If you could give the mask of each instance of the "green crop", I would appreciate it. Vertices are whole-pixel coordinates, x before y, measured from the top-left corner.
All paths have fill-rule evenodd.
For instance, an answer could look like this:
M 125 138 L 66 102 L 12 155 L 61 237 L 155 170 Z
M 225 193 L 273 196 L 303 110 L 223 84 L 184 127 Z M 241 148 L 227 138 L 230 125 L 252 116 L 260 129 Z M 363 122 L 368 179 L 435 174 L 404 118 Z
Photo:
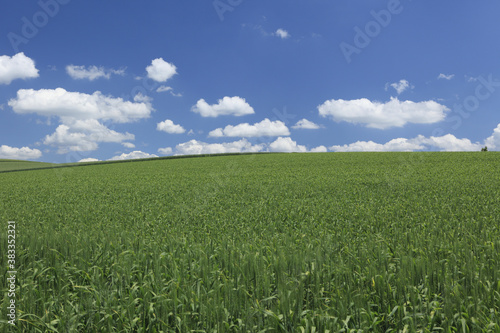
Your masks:
M 5 314 L 8 298 L 4 296 L 0 312 L 0 330 L 23 332 L 441 332 L 500 332 L 500 153 L 378 153 L 266 154 L 155 160 L 65 168 L 0 173 L 0 244 L 3 254 L 7 246 L 7 221 L 16 221 L 18 276 L 16 297 L 18 320 L 15 328 L 7 327 Z M 7 270 L 6 255 L 0 257 L 0 272 L 3 277 Z M 2 278 L 0 290 L 6 296 L 7 282 Z

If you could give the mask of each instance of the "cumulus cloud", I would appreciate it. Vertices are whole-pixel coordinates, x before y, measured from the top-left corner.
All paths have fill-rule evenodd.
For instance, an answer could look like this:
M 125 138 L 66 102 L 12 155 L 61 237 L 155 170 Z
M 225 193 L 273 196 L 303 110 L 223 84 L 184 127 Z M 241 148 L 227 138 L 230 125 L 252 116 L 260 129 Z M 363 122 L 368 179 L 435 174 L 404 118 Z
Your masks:
M 170 147 L 165 147 L 167 148 L 162 148 L 158 149 L 158 153 L 162 154 L 163 155 L 168 155 L 172 153 L 173 149 Z
M 27 147 L 18 148 L 5 145 L 0 145 L 0 159 L 28 160 L 37 159 L 41 157 L 42 155 L 41 151 L 37 149 L 31 149 Z
M 494 130 L 493 134 L 485 140 L 485 144 L 488 148 L 490 150 L 500 150 L 500 124 L 498 124 L 498 125 Z
M 241 139 L 241 140 L 232 142 L 224 143 L 219 143 L 211 144 L 195 140 L 187 141 L 189 142 L 182 143 L 176 146 L 176 155 L 188 155 L 205 154 L 228 153 L 251 152 L 259 152 L 266 148 L 264 144 L 253 145 L 246 139 Z
M 308 120 L 304 118 L 304 119 L 299 120 L 294 126 L 291 127 L 294 129 L 319 129 L 320 127 L 320 125 L 315 124 L 315 123 Z
M 199 113 L 203 117 L 216 117 L 224 115 L 241 116 L 247 115 L 255 113 L 254 109 L 247 103 L 245 99 L 237 96 L 231 97 L 226 96 L 222 99 L 219 99 L 217 104 L 210 105 L 203 99 L 198 100 L 198 102 L 191 108 L 192 112 Z
M 98 143 L 105 142 L 121 143 L 127 140 L 135 140 L 135 135 L 128 133 L 119 133 L 106 127 L 94 119 L 88 119 L 86 120 L 76 120 L 67 124 L 69 125 L 63 124 L 58 126 L 53 134 L 45 136 L 43 143 L 47 145 L 58 147 L 58 153 L 63 154 L 72 151 L 87 151 L 96 150 L 98 147 Z
M 78 163 L 94 162 L 97 162 L 101 160 L 94 158 L 85 158 L 78 161 Z
M 398 82 L 390 84 L 386 84 L 386 92 L 390 86 L 391 87 L 395 89 L 398 94 L 398 95 L 402 93 L 408 89 L 409 88 L 413 88 L 407 80 L 403 79 Z
M 167 62 L 162 59 L 164 58 L 158 58 L 153 60 L 151 65 L 146 68 L 148 78 L 158 82 L 165 82 L 176 74 L 177 74 L 177 69 L 175 65 Z
M 439 73 L 438 79 L 442 79 L 449 80 L 453 79 L 455 75 L 453 74 L 448 75 L 441 73 L 440 75 Z
M 173 151 L 170 147 L 165 148 L 161 148 L 157 151 L 161 154 L 166 155 L 175 152 L 175 155 L 186 155 L 209 154 L 232 153 L 259 152 L 267 151 L 270 152 L 308 152 L 306 146 L 298 144 L 289 137 L 278 137 L 275 141 L 268 143 L 253 144 L 245 138 L 238 141 L 222 143 L 209 143 L 193 140 L 177 145 Z M 319 146 L 310 150 L 310 152 L 328 152 L 327 148 L 324 146 Z
M 376 143 L 372 141 L 359 141 L 346 145 L 341 146 L 337 145 L 331 146 L 329 149 L 336 152 L 364 152 L 362 151 L 371 152 L 400 151 L 406 151 L 421 150 L 425 147 L 409 140 L 405 138 L 397 138 L 390 141 L 384 144 Z
M 128 142 L 122 142 L 122 145 L 126 148 L 132 149 L 135 148 L 135 144 Z
M 290 37 L 290 34 L 285 30 L 280 28 L 279 30 L 278 28 L 274 34 L 276 36 L 281 38 L 282 39 L 286 39 Z
M 26 56 L 21 52 L 11 57 L 4 55 L 0 57 L 0 84 L 8 85 L 14 80 L 19 79 L 23 79 L 36 78 L 39 76 L 38 71 L 35 66 L 35 62 L 30 58 Z
M 326 152 L 328 151 L 327 147 L 326 147 L 322 145 L 311 149 L 310 152 Z
M 269 145 L 269 150 L 272 152 L 307 152 L 307 150 L 305 146 L 301 145 L 299 145 L 289 137 L 279 137 L 273 142 Z
M 332 151 L 341 152 L 358 152 L 369 151 L 374 152 L 397 151 L 433 150 L 446 151 L 478 151 L 482 146 L 478 143 L 473 143 L 468 139 L 457 139 L 453 134 L 448 134 L 440 137 L 436 137 L 432 136 L 428 138 L 420 135 L 413 139 L 399 138 L 391 140 L 389 142 L 382 144 L 376 143 L 372 141 L 360 141 L 343 146 L 335 145 L 328 148 Z
M 87 151 L 96 150 L 98 147 L 98 143 L 94 141 L 89 140 L 85 133 L 77 132 L 73 132 L 69 126 L 65 125 L 59 125 L 54 133 L 46 136 L 44 140 L 44 144 L 48 145 L 59 146 L 58 153 L 62 154 L 66 153 L 70 151 Z
M 173 90 L 173 88 L 169 86 L 165 86 L 163 85 L 159 87 L 158 87 L 156 91 L 157 92 L 165 92 Z
M 243 123 L 235 126 L 227 125 L 224 129 L 220 128 L 214 130 L 209 133 L 209 137 L 251 137 L 274 136 L 285 136 L 290 135 L 289 129 L 287 127 L 283 122 L 279 121 L 272 121 L 266 118 L 264 120 L 251 126 L 249 123 Z
M 124 75 L 125 69 L 116 70 L 114 69 L 107 69 L 103 67 L 91 66 L 86 67 L 82 66 L 68 65 L 66 67 L 66 71 L 69 76 L 74 79 L 86 79 L 90 81 L 100 78 L 104 78 L 109 79 L 112 74 L 119 75 Z
M 322 105 L 318 106 L 319 114 L 324 117 L 328 117 L 337 122 L 343 121 L 355 124 L 361 124 L 369 128 L 386 129 L 393 127 L 402 127 L 408 123 L 421 124 L 430 124 L 439 122 L 445 119 L 446 113 L 449 109 L 445 106 L 433 101 L 418 102 L 406 101 L 400 101 L 396 98 L 392 98 L 389 102 L 383 103 L 377 102 L 376 103 L 364 98 L 356 100 L 337 100 L 333 99 L 325 102 Z
M 175 97 L 182 97 L 182 94 L 180 93 L 175 93 L 173 92 L 173 88 L 169 86 L 166 86 L 162 85 L 156 89 L 156 92 L 160 93 L 163 92 L 170 92 L 171 95 Z
M 107 121 L 115 123 L 127 123 L 149 117 L 153 110 L 149 98 L 137 94 L 133 102 L 109 96 L 96 92 L 91 95 L 77 92 L 69 92 L 61 88 L 55 89 L 43 89 L 38 91 L 31 89 L 22 89 L 17 92 L 17 98 L 11 99 L 8 103 L 17 114 L 28 114 L 32 113 L 47 117 L 58 117 L 61 123 L 54 133 L 45 137 L 44 144 L 58 147 L 58 153 L 62 154 L 71 151 L 88 151 L 97 149 L 100 142 L 109 142 L 120 143 L 130 140 L 134 140 L 134 135 L 127 133 L 119 133 L 103 125 L 100 121 Z
M 453 134 L 448 134 L 440 137 L 432 137 L 427 138 L 421 135 L 414 139 L 413 140 L 432 149 L 435 149 L 443 151 L 476 151 L 481 149 L 481 143 L 472 143 L 469 139 L 465 138 L 461 139 L 456 138 Z
M 140 151 L 134 151 L 130 153 L 127 153 L 129 154 L 124 153 L 118 156 L 112 157 L 114 158 L 109 159 L 110 161 L 121 160 L 140 159 L 149 158 L 153 158 L 158 157 L 158 156 L 154 154 L 150 154 Z
M 157 124 L 157 129 L 158 131 L 162 131 L 171 134 L 180 134 L 185 133 L 186 130 L 180 125 L 174 124 L 172 120 L 166 120 Z
M 125 101 L 121 98 L 116 98 L 104 95 L 98 91 L 94 92 L 92 95 L 78 92 L 69 92 L 62 88 L 55 89 L 43 89 L 39 90 L 27 89 L 22 89 L 17 92 L 17 98 L 11 99 L 8 103 L 17 114 L 25 114 L 34 113 L 45 117 L 57 116 L 63 119 L 67 118 L 84 119 L 94 119 L 107 120 L 119 123 L 126 123 L 149 117 L 153 109 L 150 103 L 139 94 L 134 98 L 134 102 L 129 101 Z

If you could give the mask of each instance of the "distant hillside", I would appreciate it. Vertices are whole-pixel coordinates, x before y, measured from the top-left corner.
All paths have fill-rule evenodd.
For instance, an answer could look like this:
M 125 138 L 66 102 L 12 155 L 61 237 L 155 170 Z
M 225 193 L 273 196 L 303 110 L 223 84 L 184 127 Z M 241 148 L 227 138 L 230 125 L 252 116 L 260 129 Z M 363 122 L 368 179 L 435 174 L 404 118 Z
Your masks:
M 4 171 L 23 170 L 31 169 L 36 168 L 40 168 L 53 166 L 54 164 L 50 163 L 40 162 L 25 161 L 19 160 L 12 160 L 0 159 L 0 172 Z
M 230 153 L 208 154 L 184 155 L 137 159 L 123 160 L 114 160 L 78 163 L 61 163 L 63 164 L 40 162 L 36 162 L 17 160 L 12 160 L 0 159 L 0 173 L 6 172 L 20 171 L 38 169 L 46 169 L 61 168 L 74 167 L 98 165 L 113 164 L 150 161 L 157 160 L 164 160 L 208 157 L 229 156 L 235 156 L 271 154 L 281 154 L 279 153 L 256 152 L 258 153 Z

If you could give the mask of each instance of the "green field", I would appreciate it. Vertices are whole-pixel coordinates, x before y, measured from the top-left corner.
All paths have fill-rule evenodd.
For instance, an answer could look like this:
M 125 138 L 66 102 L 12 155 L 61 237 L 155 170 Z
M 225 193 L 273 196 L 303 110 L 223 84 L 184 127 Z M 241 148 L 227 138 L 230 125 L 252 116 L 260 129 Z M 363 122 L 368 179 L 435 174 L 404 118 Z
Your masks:
M 500 153 L 472 153 L 373 153 L 267 154 L 168 159 L 41 170 L 0 173 L 1 254 L 7 250 L 7 221 L 16 221 L 16 304 L 18 320 L 14 329 L 6 324 L 7 282 L 2 278 L 1 331 L 34 332 L 359 332 L 490 332 L 500 332 Z M 8 258 L 2 254 L 0 261 L 1 275 L 6 276 Z

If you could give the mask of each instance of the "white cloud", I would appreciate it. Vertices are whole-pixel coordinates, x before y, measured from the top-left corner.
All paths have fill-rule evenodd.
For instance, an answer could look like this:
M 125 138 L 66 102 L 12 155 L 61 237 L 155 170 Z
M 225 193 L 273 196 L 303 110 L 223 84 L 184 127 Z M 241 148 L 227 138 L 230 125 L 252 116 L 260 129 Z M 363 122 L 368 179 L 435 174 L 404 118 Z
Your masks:
M 478 151 L 482 147 L 480 143 L 472 143 L 469 139 L 465 138 L 461 139 L 456 138 L 453 134 L 449 134 L 439 137 L 432 137 L 427 138 L 421 135 L 414 139 L 414 141 L 427 146 L 432 149 L 432 148 L 437 149 L 443 151 Z
M 485 140 L 485 144 L 488 148 L 490 150 L 500 150 L 500 124 L 498 124 L 498 125 L 494 130 L 493 134 Z
M 449 80 L 453 79 L 455 75 L 453 74 L 447 75 L 442 73 L 440 74 L 439 75 L 437 79 L 442 79 Z
M 234 153 L 255 152 L 269 151 L 272 152 L 308 152 L 307 148 L 303 145 L 299 145 L 289 137 L 279 137 L 271 143 L 253 144 L 245 138 L 238 141 L 222 143 L 207 143 L 195 140 L 191 140 L 180 144 L 175 147 L 175 155 L 186 155 L 209 154 Z M 324 146 L 319 146 L 310 150 L 312 152 L 328 152 L 327 148 Z M 158 152 L 165 155 L 170 154 L 173 150 L 168 147 L 166 148 L 160 148 Z
M 304 118 L 304 119 L 299 120 L 294 126 L 291 127 L 294 129 L 319 129 L 321 126 L 314 123 Z
M 165 86 L 164 85 L 160 86 L 159 88 L 157 88 L 156 92 L 165 92 L 173 90 L 173 88 L 169 86 Z
M 253 145 L 245 139 L 233 142 L 218 144 L 210 144 L 194 140 L 181 144 L 176 147 L 176 155 L 193 154 L 208 154 L 234 152 L 256 152 L 260 151 L 283 152 L 327 152 L 328 150 L 338 152 L 356 152 L 371 151 L 376 152 L 399 151 L 422 151 L 427 150 L 450 151 L 479 151 L 483 146 L 479 143 L 473 143 L 469 139 L 465 138 L 460 139 L 451 134 L 447 134 L 439 137 L 427 137 L 420 135 L 412 139 L 402 138 L 393 139 L 383 144 L 370 141 L 360 141 L 346 145 L 335 145 L 328 148 L 322 145 L 308 150 L 304 145 L 299 145 L 289 137 L 279 137 L 270 144 L 265 144 Z M 500 125 L 499 123 L 492 136 L 484 140 L 489 149 L 493 150 L 500 147 Z M 165 155 L 171 152 L 170 148 L 166 148 Z
M 480 150 L 481 146 L 479 143 L 473 143 L 468 139 L 457 139 L 453 134 L 448 134 L 440 137 L 434 137 L 432 136 L 428 138 L 420 135 L 413 139 L 399 138 L 391 140 L 385 144 L 381 144 L 370 141 L 360 141 L 346 145 L 340 146 L 336 145 L 328 148 L 332 151 L 341 152 L 352 152 L 373 151 L 377 152 L 392 151 L 404 151 L 427 150 L 452 151 L 475 151 Z
M 256 30 L 260 32 L 262 36 L 267 37 L 278 37 L 282 39 L 286 39 L 290 37 L 292 37 L 291 36 L 288 31 L 284 30 L 285 29 L 280 28 L 273 32 L 270 32 L 264 29 L 265 28 L 261 25 L 243 24 L 242 25 L 243 28 L 250 28 L 254 30 Z
M 41 151 L 37 149 L 31 149 L 27 147 L 18 148 L 12 147 L 5 145 L 0 145 L 0 159 L 26 160 L 37 159 L 41 157 L 42 155 Z
M 305 146 L 301 145 L 299 145 L 289 137 L 283 138 L 285 137 L 279 137 L 273 142 L 269 145 L 269 150 L 272 152 L 307 152 L 307 150 Z
M 277 29 L 275 33 L 274 34 L 274 35 L 279 37 L 283 39 L 286 39 L 290 37 L 290 34 L 286 30 L 279 28 L 281 29 Z
M 126 144 L 130 143 L 123 143 L 123 141 L 136 139 L 134 135 L 129 133 L 122 134 L 108 128 L 94 119 L 88 119 L 86 120 L 75 120 L 67 125 L 63 124 L 58 126 L 53 134 L 46 136 L 43 142 L 44 144 L 58 147 L 58 153 L 63 154 L 72 151 L 89 151 L 96 150 L 100 142 L 109 142 Z
M 313 148 L 309 151 L 312 152 L 326 152 L 328 151 L 327 147 L 326 147 L 322 145 L 315 148 Z
M 175 93 L 173 92 L 173 88 L 169 86 L 163 86 L 163 85 L 158 88 L 157 88 L 156 92 L 160 93 L 163 92 L 170 92 L 171 95 L 175 97 L 182 97 L 182 94 L 180 93 Z
M 58 153 L 62 154 L 71 151 L 88 151 L 97 149 L 100 142 L 106 142 L 121 143 L 131 148 L 131 144 L 123 141 L 134 140 L 134 135 L 127 133 L 119 133 L 110 129 L 100 122 L 107 121 L 118 123 L 126 123 L 149 117 L 153 110 L 149 98 L 141 95 L 134 96 L 134 102 L 126 101 L 122 99 L 103 95 L 98 91 L 91 95 L 77 92 L 69 92 L 61 88 L 55 89 L 44 89 L 36 91 L 32 89 L 18 91 L 16 99 L 10 99 L 9 104 L 17 114 L 33 113 L 48 117 L 58 117 L 61 123 L 54 133 L 45 137 L 44 144 L 58 147 Z
M 98 149 L 98 143 L 92 141 L 88 139 L 86 133 L 76 132 L 72 132 L 70 127 L 66 125 L 59 125 L 54 133 L 46 136 L 44 140 L 44 144 L 48 145 L 57 146 L 59 147 L 58 152 L 60 154 L 64 154 L 70 151 L 90 151 Z
M 94 158 L 85 158 L 78 161 L 78 163 L 93 162 L 97 162 L 101 160 Z
M 222 128 L 218 128 L 209 132 L 209 137 L 224 137 L 225 133 L 224 135 L 224 130 Z
M 397 151 L 406 151 L 421 150 L 425 147 L 409 140 L 404 138 L 397 138 L 390 141 L 384 144 L 376 143 L 372 141 L 358 141 L 354 143 L 347 145 L 340 146 L 336 145 L 328 148 L 332 151 L 341 152 L 358 152 L 369 151 L 374 152 Z
M 408 89 L 409 88 L 413 88 L 413 86 L 410 86 L 410 84 L 407 80 L 403 79 L 398 82 L 390 84 L 386 84 L 386 88 L 385 90 L 387 91 L 389 86 L 395 89 L 398 94 L 398 95 L 402 93 Z
M 67 65 L 66 70 L 67 74 L 74 79 L 86 79 L 92 81 L 99 78 L 104 78 L 109 79 L 112 74 L 120 75 L 124 75 L 125 69 L 116 70 L 114 69 L 107 69 L 103 67 L 89 66 L 86 68 L 83 66 Z
M 245 99 L 237 96 L 231 97 L 226 96 L 222 99 L 219 99 L 217 104 L 209 105 L 204 99 L 200 99 L 191 109 L 192 112 L 199 113 L 203 117 L 216 117 L 224 115 L 242 116 L 256 113 L 255 112 L 254 109 L 247 103 Z
M 13 80 L 20 79 L 24 79 L 35 78 L 39 77 L 38 70 L 35 66 L 35 62 L 30 58 L 26 56 L 21 52 L 11 57 L 4 55 L 0 57 L 0 84 L 4 84 L 9 85 Z
M 112 157 L 114 158 L 109 159 L 110 161 L 119 160 L 141 159 L 148 158 L 153 158 L 158 157 L 158 156 L 154 154 L 150 154 L 140 151 L 134 151 L 126 155 L 125 153 L 124 153 L 118 156 Z
M 162 148 L 158 149 L 158 153 L 162 154 L 163 155 L 168 155 L 172 153 L 173 149 L 170 147 L 165 147 L 167 148 Z
M 255 123 L 253 126 L 247 123 L 243 123 L 235 126 L 227 125 L 224 129 L 220 128 L 214 130 L 209 133 L 209 137 L 251 137 L 274 136 L 285 136 L 290 135 L 289 129 L 287 127 L 283 122 L 279 121 L 272 121 L 266 118 L 259 123 Z
M 11 99 L 8 103 L 16 113 L 21 114 L 35 113 L 39 115 L 48 117 L 57 116 L 64 120 L 65 118 L 84 119 L 92 119 L 109 120 L 118 123 L 125 123 L 149 117 L 153 109 L 150 103 L 142 97 L 138 95 L 134 98 L 135 102 L 125 101 L 121 98 L 116 98 L 109 96 L 105 96 L 101 92 L 97 91 L 91 95 L 77 92 L 69 92 L 62 88 L 55 89 L 43 89 L 39 90 L 27 89 L 22 89 L 17 92 L 17 98 Z
M 467 78 L 467 82 L 477 82 L 479 79 L 479 77 L 473 77 L 466 75 L 465 76 L 466 80 Z
M 126 148 L 132 149 L 135 148 L 135 144 L 128 142 L 122 142 L 122 145 Z
M 176 74 L 177 74 L 177 69 L 175 65 L 167 62 L 162 59 L 164 58 L 158 58 L 153 60 L 151 65 L 146 68 L 148 78 L 158 82 L 165 82 Z
M 141 103 L 145 103 L 146 105 L 150 105 L 152 98 L 146 95 L 141 94 L 143 93 L 139 93 L 135 95 L 133 99 L 135 101 L 133 102 Z
M 318 106 L 319 114 L 324 117 L 328 117 L 337 122 L 343 121 L 355 124 L 362 124 L 369 128 L 386 129 L 393 127 L 402 127 L 408 123 L 421 124 L 431 124 L 444 120 L 446 113 L 449 109 L 445 106 L 433 101 L 418 102 L 406 101 L 400 101 L 396 98 L 392 98 L 389 102 L 384 103 L 376 102 L 375 103 L 365 98 L 356 100 L 329 100 Z
M 211 144 L 195 140 L 183 143 L 176 146 L 176 155 L 188 155 L 205 154 L 228 153 L 251 152 L 259 152 L 263 150 L 265 146 L 264 144 L 252 145 L 247 139 L 243 139 L 233 142 L 223 143 L 219 143 Z
M 172 120 L 166 120 L 157 124 L 157 129 L 158 131 L 162 131 L 171 134 L 180 134 L 185 133 L 186 130 L 180 125 L 174 124 Z

